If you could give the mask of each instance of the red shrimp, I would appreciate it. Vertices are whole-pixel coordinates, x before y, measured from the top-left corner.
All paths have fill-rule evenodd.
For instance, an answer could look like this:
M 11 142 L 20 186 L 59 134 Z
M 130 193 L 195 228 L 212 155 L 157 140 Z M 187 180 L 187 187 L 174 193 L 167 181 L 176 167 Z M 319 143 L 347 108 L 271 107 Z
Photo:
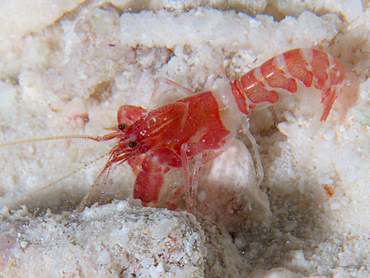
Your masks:
M 198 155 L 208 156 L 214 158 L 224 147 L 231 138 L 235 137 L 240 126 L 245 119 L 244 114 L 248 114 L 251 109 L 275 104 L 280 99 L 276 89 L 281 89 L 293 93 L 297 91 L 297 86 L 300 81 L 307 87 L 314 87 L 321 90 L 321 97 L 324 110 L 320 121 L 325 121 L 340 90 L 345 76 L 344 68 L 339 62 L 327 53 L 314 49 L 294 49 L 279 55 L 267 61 L 260 66 L 245 74 L 239 79 L 230 82 L 216 90 L 197 93 L 190 96 L 148 112 L 140 107 L 125 105 L 118 110 L 118 120 L 119 128 L 113 133 L 98 139 L 103 140 L 118 138 L 119 142 L 110 152 L 110 157 L 103 171 L 115 163 L 121 163 L 127 160 L 136 176 L 133 195 L 135 199 L 140 199 L 143 205 L 147 205 L 158 202 L 159 196 L 164 180 L 164 175 L 171 167 L 183 168 L 185 176 L 185 187 L 188 191 L 190 182 L 188 161 Z
M 165 175 L 171 168 L 183 168 L 185 185 L 170 197 L 173 201 L 183 190 L 187 195 L 191 183 L 196 185 L 200 167 L 217 156 L 227 147 L 227 143 L 235 136 L 250 110 L 276 104 L 280 98 L 276 90 L 295 93 L 299 83 L 321 90 L 321 101 L 324 107 L 324 111 L 321 117 L 321 122 L 326 120 L 334 102 L 343 85 L 345 74 L 344 68 L 338 61 L 328 54 L 322 51 L 314 49 L 293 49 L 268 60 L 260 66 L 246 73 L 239 79 L 227 83 L 215 90 L 197 93 L 150 111 L 138 106 L 124 105 L 120 107 L 117 114 L 118 126 L 110 129 L 114 131 L 103 136 L 60 136 L 52 139 L 71 138 L 85 138 L 97 141 L 104 141 L 116 138 L 118 142 L 109 153 L 109 158 L 97 179 L 114 164 L 121 164 L 127 160 L 136 176 L 133 193 L 134 199 L 140 199 L 143 205 L 150 205 L 158 202 Z M 197 162 L 194 168 L 194 173 L 190 176 L 189 163 L 194 157 Z M 88 194 L 82 202 L 82 206 L 86 205 Z M 169 80 L 165 80 L 169 85 L 174 83 Z M 245 133 L 249 131 L 244 128 Z

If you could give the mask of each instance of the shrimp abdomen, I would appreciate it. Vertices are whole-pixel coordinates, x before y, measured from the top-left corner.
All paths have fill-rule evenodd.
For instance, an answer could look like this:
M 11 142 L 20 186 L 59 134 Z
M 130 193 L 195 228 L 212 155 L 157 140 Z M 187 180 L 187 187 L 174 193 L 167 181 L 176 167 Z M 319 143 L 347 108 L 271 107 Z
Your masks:
M 293 49 L 272 58 L 267 61 L 260 66 L 243 75 L 241 78 L 231 82 L 232 91 L 241 112 L 248 114 L 250 109 L 258 107 L 263 107 L 277 103 L 279 99 L 279 95 L 275 89 L 281 89 L 293 93 L 297 92 L 299 82 L 303 83 L 306 87 L 314 87 L 321 90 L 321 101 L 324 106 L 324 110 L 320 121 L 325 121 L 329 114 L 333 104 L 337 96 L 343 85 L 343 81 L 345 77 L 345 71 L 340 62 L 328 54 L 322 51 L 314 49 L 303 48 L 301 49 Z

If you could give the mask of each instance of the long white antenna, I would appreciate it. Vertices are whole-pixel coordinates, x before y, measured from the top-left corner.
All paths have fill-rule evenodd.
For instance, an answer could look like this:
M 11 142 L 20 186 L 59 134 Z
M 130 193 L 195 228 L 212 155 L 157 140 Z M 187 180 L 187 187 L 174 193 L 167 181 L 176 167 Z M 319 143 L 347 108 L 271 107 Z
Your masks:
M 68 173 L 57 179 L 52 181 L 46 185 L 43 186 L 27 194 L 30 195 L 31 195 L 38 192 L 43 190 L 60 181 L 76 173 L 85 168 L 86 168 L 93 163 L 109 155 L 109 152 L 96 158 L 86 163 L 84 163 L 84 165 Z
M 0 147 L 5 146 L 20 144 L 25 143 L 41 141 L 49 140 L 68 139 L 72 139 L 76 138 L 81 139 L 88 139 L 96 141 L 102 141 L 103 136 L 98 136 L 80 135 L 59 135 L 61 136 L 45 137 L 30 139 L 28 139 L 16 141 L 1 143 L 0 142 Z

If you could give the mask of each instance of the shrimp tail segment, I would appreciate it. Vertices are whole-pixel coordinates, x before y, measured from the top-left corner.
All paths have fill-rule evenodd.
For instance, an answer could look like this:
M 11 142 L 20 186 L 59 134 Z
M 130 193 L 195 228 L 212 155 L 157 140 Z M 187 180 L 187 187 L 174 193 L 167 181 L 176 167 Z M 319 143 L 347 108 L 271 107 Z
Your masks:
M 340 62 L 328 54 L 320 50 L 303 48 L 301 49 L 293 49 L 270 59 L 258 67 L 245 74 L 239 79 L 230 82 L 231 88 L 239 110 L 245 114 L 249 114 L 250 109 L 261 108 L 275 104 L 279 101 L 279 96 L 276 89 L 293 93 L 297 92 L 299 82 L 304 84 L 307 87 L 314 87 L 321 91 L 321 102 L 324 106 L 324 110 L 320 121 L 326 121 L 335 100 L 342 87 L 345 76 L 345 71 Z

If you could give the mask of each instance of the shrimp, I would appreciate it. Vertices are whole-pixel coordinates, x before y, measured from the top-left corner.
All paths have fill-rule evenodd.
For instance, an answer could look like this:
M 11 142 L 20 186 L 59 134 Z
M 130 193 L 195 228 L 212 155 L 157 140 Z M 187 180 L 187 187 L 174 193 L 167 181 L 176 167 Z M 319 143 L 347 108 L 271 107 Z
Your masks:
M 166 173 L 172 168 L 182 168 L 184 175 L 184 185 L 171 196 L 167 206 L 174 208 L 171 203 L 185 190 L 186 202 L 193 202 L 194 194 L 198 180 L 199 171 L 202 166 L 222 153 L 232 138 L 234 138 L 252 109 L 260 109 L 275 104 L 279 101 L 279 95 L 277 91 L 295 93 L 299 83 L 321 90 L 321 102 L 325 108 L 320 121 L 326 121 L 334 102 L 343 85 L 345 71 L 341 63 L 328 54 L 320 50 L 303 48 L 291 50 L 272 58 L 234 81 L 227 82 L 217 89 L 191 94 L 184 98 L 150 111 L 138 106 L 128 105 L 121 106 L 117 113 L 118 126 L 109 128 L 112 132 L 102 136 L 60 136 L 47 139 L 84 138 L 100 142 L 115 139 L 119 140 L 108 154 L 109 158 L 101 172 L 80 205 L 83 208 L 93 187 L 105 171 L 115 164 L 119 165 L 127 161 L 136 177 L 133 192 L 133 198 L 140 199 L 143 206 L 154 205 L 158 202 Z M 256 144 L 248 129 L 244 125 L 243 130 L 252 141 L 256 155 L 258 155 Z M 195 158 L 196 161 L 192 175 L 190 175 L 189 162 Z M 173 86 L 173 81 L 166 79 L 161 80 Z M 192 199 L 189 194 L 189 190 L 193 191 Z

